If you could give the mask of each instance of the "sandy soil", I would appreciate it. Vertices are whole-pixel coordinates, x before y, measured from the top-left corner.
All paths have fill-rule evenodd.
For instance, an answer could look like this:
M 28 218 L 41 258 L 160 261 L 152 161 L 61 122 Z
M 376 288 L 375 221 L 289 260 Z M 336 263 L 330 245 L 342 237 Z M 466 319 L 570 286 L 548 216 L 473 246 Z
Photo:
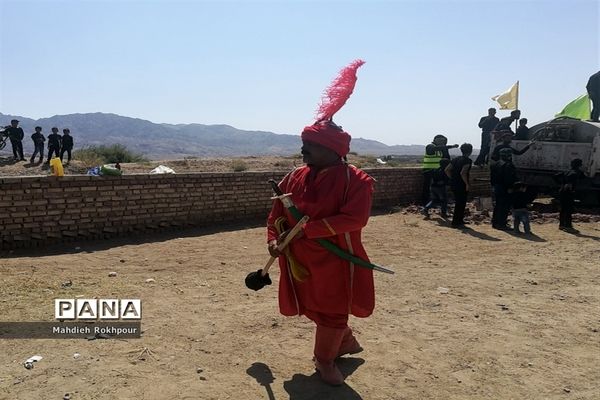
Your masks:
M 413 213 L 373 216 L 363 236 L 372 260 L 397 270 L 397 275 L 376 274 L 377 306 L 371 318 L 350 320 L 365 351 L 339 362 L 348 384 L 336 389 L 321 384 L 311 363 L 314 326 L 300 317 L 287 318 L 278 314 L 275 285 L 253 293 L 242 282 L 247 273 L 262 266 L 267 258 L 262 227 L 213 232 L 191 231 L 93 243 L 70 244 L 60 248 L 13 253 L 0 260 L 0 320 L 10 321 L 52 320 L 54 298 L 93 297 L 141 298 L 143 302 L 143 338 L 126 340 L 0 340 L 0 399 L 61 399 L 68 392 L 72 399 L 507 399 L 600 399 L 600 245 L 600 223 L 581 223 L 578 237 L 558 230 L 555 224 L 532 225 L 536 236 L 527 238 L 493 230 L 487 225 L 476 225 L 464 232 L 448 228 L 439 220 L 424 221 Z M 32 370 L 24 369 L 22 362 L 36 353 L 44 357 Z M 155 355 L 138 357 L 145 346 Z M 61 288 L 61 282 L 72 280 L 71 288 Z M 280 279 L 278 271 L 273 272 L 274 284 Z M 119 272 L 116 277 L 108 277 L 110 270 Z

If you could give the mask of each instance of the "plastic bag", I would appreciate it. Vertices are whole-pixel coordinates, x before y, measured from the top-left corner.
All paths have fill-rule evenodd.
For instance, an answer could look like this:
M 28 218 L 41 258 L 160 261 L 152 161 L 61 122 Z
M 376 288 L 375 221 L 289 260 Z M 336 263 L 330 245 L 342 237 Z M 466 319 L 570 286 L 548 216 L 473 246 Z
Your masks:
M 101 175 L 112 176 L 121 176 L 123 172 L 112 165 L 105 164 L 107 165 L 103 165 L 100 169 L 100 173 Z
M 53 157 L 50 161 L 50 165 L 52 173 L 55 176 L 64 176 L 64 171 L 62 163 L 60 159 L 59 158 Z
M 171 174 L 175 174 L 175 171 L 172 169 L 168 167 L 163 165 L 160 165 L 149 172 L 152 174 L 167 174 L 165 173 Z

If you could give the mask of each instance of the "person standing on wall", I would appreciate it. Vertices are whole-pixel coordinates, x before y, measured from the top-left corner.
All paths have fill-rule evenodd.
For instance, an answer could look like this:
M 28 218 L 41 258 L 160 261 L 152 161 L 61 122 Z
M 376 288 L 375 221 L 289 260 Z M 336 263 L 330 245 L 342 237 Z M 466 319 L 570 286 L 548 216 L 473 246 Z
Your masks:
M 591 120 L 598 123 L 600 116 L 600 70 L 590 77 L 586 86 L 588 94 L 593 106 L 591 113 Z
M 25 161 L 23 152 L 23 148 L 22 141 L 24 137 L 24 133 L 23 129 L 18 126 L 20 120 L 15 119 L 11 120 L 11 125 L 6 128 L 6 131 L 11 142 L 14 159 L 16 161 Z
M 496 116 L 496 108 L 488 108 L 488 115 L 481 118 L 478 125 L 482 129 L 481 138 L 481 145 L 480 152 L 474 164 L 478 166 L 482 166 L 487 164 L 491 143 L 491 133 L 500 121 Z
M 519 121 L 519 125 L 516 131 L 516 133 L 513 139 L 516 140 L 528 140 L 529 136 L 529 129 L 527 126 L 528 121 L 527 118 L 521 118 Z
M 61 148 L 62 138 L 58 133 L 59 131 L 57 127 L 52 127 L 52 133 L 48 137 L 48 156 L 47 163 L 49 163 L 51 158 L 55 155 L 55 157 L 59 157 L 59 153 Z
M 73 145 L 73 138 L 70 134 L 70 130 L 66 127 L 63 131 L 60 156 L 61 162 L 63 161 L 63 157 L 65 152 L 67 152 L 68 158 L 67 164 L 71 162 Z
M 35 127 L 35 132 L 30 136 L 34 144 L 34 151 L 30 159 L 30 164 L 33 164 L 36 156 L 39 152 L 39 163 L 42 163 L 44 156 L 44 143 L 46 139 L 42 133 L 42 127 L 39 126 Z

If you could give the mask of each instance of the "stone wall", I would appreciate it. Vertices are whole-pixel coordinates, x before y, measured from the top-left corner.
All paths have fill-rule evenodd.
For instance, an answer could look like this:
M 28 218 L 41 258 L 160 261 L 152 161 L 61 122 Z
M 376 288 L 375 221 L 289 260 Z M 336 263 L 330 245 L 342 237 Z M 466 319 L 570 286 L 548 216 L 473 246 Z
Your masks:
M 126 175 L 119 177 L 66 176 L 60 178 L 52 177 L 12 177 L 0 178 L 0 249 L 40 246 L 63 241 L 89 239 L 99 239 L 134 232 L 158 230 L 168 227 L 203 226 L 209 227 L 218 224 L 265 219 L 270 208 L 272 191 L 267 183 L 268 179 L 280 180 L 285 174 L 280 172 L 234 172 L 228 173 L 206 173 L 163 175 Z M 385 208 L 417 201 L 421 192 L 422 172 L 419 168 L 366 169 L 376 180 L 373 208 Z M 485 172 L 475 170 L 473 195 L 489 192 L 489 184 L 478 179 L 485 179 Z

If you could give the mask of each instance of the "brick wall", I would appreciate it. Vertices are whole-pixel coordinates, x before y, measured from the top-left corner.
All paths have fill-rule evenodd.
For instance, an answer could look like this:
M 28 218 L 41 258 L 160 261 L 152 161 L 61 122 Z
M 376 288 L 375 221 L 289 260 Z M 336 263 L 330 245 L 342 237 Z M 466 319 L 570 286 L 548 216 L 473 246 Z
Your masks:
M 210 226 L 218 223 L 261 219 L 265 219 L 271 204 L 271 189 L 267 183 L 268 179 L 282 179 L 284 172 L 243 172 L 239 173 L 207 173 L 164 175 L 126 175 L 118 177 L 65 176 L 60 178 L 52 177 L 14 177 L 0 178 L 0 249 L 40 246 L 68 240 L 99 239 L 136 231 L 156 230 L 176 226 Z M 381 208 L 414 202 L 420 197 L 422 172 L 419 168 L 366 169 L 377 181 L 373 207 Z M 477 178 L 485 177 L 484 172 L 476 171 L 474 194 L 486 192 L 489 185 L 484 182 L 477 182 Z

